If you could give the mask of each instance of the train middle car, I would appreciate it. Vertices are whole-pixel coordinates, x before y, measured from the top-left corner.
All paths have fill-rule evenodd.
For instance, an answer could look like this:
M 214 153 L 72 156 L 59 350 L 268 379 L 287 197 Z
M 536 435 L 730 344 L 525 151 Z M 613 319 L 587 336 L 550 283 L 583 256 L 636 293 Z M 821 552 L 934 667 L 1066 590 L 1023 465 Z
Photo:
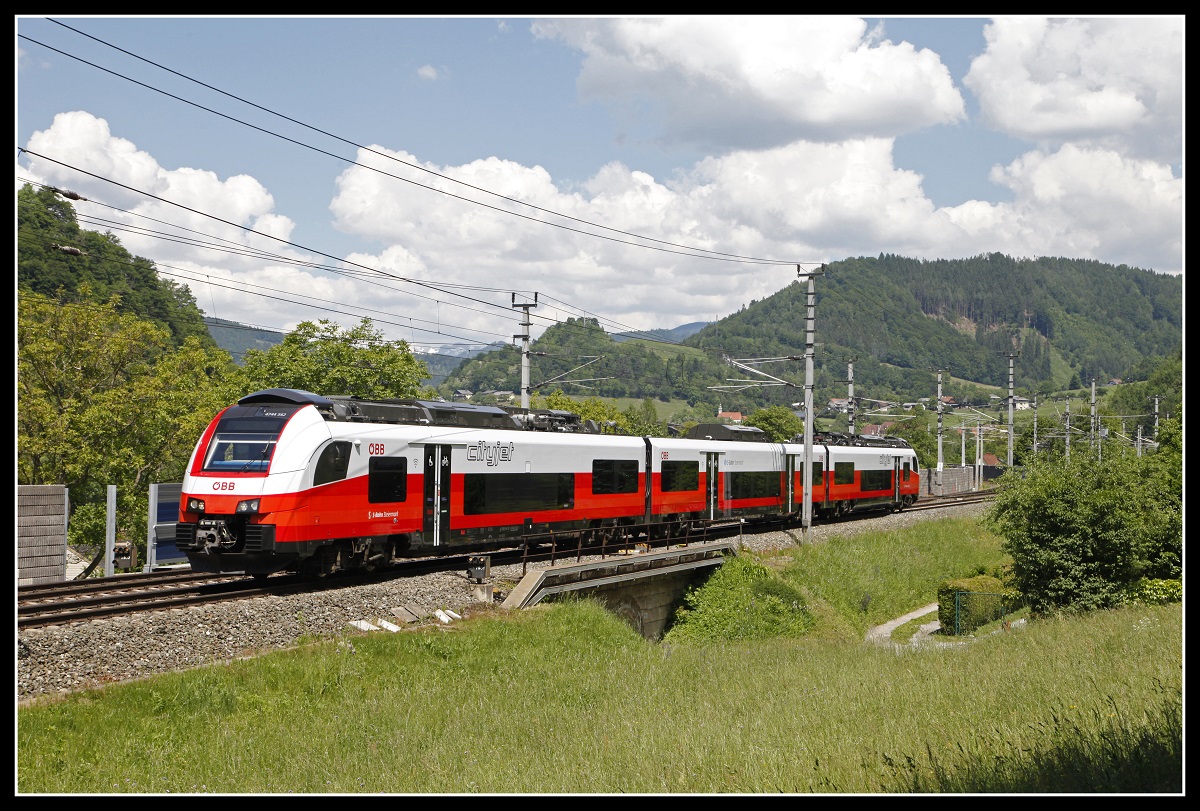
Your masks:
M 803 499 L 803 445 L 766 442 L 758 430 L 698 425 L 685 439 L 604 435 L 567 412 L 529 411 L 412 400 L 370 401 L 274 388 L 246 396 L 216 416 L 197 443 L 184 478 L 176 542 L 195 570 L 265 575 L 286 569 L 321 576 L 340 570 L 373 568 L 403 557 L 564 542 L 619 544 L 643 535 L 652 538 L 685 536 L 714 523 L 736 519 L 761 520 L 797 516 Z M 831 515 L 866 506 L 901 508 L 915 501 L 919 492 L 915 454 L 904 443 L 866 448 L 836 439 L 813 447 L 813 504 L 816 515 Z

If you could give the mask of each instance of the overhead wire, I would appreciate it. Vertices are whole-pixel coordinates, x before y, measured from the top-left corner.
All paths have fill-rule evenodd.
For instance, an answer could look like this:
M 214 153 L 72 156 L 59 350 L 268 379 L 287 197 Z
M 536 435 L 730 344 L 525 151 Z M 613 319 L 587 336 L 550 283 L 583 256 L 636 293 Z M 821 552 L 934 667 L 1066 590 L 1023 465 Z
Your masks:
M 196 108 L 310 150 L 407 183 L 496 211 L 584 235 L 642 248 L 703 259 L 732 262 L 771 265 L 791 265 L 797 262 L 717 252 L 644 236 L 598 224 L 518 200 L 399 159 L 272 110 L 171 69 L 53 19 L 47 18 L 51 22 L 191 82 L 275 116 L 359 149 L 488 195 L 553 216 L 594 228 L 657 244 L 648 245 L 607 236 L 540 219 L 459 195 L 369 166 L 275 132 L 166 91 L 66 52 L 22 34 L 18 37 L 107 73 Z

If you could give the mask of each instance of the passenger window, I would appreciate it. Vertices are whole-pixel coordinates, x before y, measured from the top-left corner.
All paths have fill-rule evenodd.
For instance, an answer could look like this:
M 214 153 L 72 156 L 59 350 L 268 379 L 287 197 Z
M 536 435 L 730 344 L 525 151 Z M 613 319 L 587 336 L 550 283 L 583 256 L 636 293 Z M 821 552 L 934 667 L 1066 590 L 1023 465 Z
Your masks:
M 350 442 L 334 442 L 323 450 L 318 460 L 314 475 L 313 486 L 344 479 L 347 474 L 350 450 Z

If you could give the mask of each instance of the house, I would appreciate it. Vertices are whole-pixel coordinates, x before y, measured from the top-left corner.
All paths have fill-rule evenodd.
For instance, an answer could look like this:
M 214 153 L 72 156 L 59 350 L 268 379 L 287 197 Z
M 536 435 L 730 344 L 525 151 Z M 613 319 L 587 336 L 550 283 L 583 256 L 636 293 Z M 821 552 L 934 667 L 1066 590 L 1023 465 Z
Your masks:
M 741 412 L 731 411 L 720 411 L 718 414 L 718 419 L 728 420 L 735 424 L 741 424 L 743 420 L 743 416 Z
M 983 453 L 982 460 L 985 466 L 997 467 L 1002 464 L 996 455 L 992 453 Z
M 469 401 L 473 394 L 472 390 L 460 389 L 454 392 L 453 399 L 457 401 Z
M 1121 385 L 1123 381 L 1117 378 L 1113 378 L 1108 381 L 1108 385 L 1112 386 Z
M 956 404 L 955 398 L 949 395 L 945 395 L 939 398 L 940 403 L 944 406 L 954 407 Z
M 882 437 L 885 433 L 885 428 L 883 425 L 867 424 L 860 427 L 857 432 L 860 435 L 866 437 Z
M 1026 410 L 1030 409 L 1032 405 L 1032 401 L 1028 398 L 1017 396 L 1013 397 L 1014 408 L 1017 410 Z
M 827 407 L 831 410 L 835 411 L 838 413 L 846 413 L 849 409 L 849 398 L 831 398 L 828 400 Z

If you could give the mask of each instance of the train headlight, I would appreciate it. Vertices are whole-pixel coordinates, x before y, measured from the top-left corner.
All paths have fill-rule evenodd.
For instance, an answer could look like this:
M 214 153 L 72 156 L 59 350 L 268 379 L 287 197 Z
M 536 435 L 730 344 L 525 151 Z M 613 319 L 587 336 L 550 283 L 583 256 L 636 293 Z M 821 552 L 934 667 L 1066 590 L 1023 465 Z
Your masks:
M 240 514 L 251 513 L 257 513 L 259 508 L 259 498 L 238 501 L 236 508 L 236 513 Z
M 189 512 L 199 512 L 203 513 L 205 510 L 205 503 L 202 499 L 194 498 L 189 498 L 187 505 Z

